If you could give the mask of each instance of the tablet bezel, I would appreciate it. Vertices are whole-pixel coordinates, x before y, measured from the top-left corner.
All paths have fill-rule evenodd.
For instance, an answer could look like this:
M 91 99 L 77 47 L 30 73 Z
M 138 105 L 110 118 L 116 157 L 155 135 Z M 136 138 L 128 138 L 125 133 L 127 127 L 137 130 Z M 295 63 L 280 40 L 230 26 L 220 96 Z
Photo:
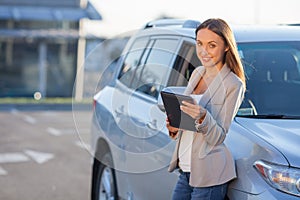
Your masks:
M 191 103 L 195 102 L 193 98 L 190 96 L 179 94 L 174 93 L 165 91 L 161 91 L 161 96 L 169 122 L 171 126 L 178 128 L 187 130 L 196 131 L 195 125 L 195 121 L 192 117 L 180 110 L 180 105 L 182 105 L 182 101 L 186 101 Z

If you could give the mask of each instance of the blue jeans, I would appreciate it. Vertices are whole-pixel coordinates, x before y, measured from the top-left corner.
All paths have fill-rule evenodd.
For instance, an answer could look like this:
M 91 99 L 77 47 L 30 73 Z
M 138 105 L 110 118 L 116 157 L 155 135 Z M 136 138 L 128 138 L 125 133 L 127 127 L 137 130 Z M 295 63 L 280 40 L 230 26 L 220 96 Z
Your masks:
M 226 196 L 227 191 L 228 183 L 223 184 L 209 187 L 193 187 L 189 185 L 190 173 L 186 172 L 181 172 L 177 183 L 173 192 L 172 200 L 224 200 Z

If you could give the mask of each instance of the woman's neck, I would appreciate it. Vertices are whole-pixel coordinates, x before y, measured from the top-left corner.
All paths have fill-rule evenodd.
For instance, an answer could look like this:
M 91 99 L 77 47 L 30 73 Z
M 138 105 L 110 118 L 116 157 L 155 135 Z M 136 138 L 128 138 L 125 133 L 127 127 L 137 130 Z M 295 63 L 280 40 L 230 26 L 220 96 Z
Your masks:
M 206 68 L 205 72 L 204 77 L 208 79 L 212 79 L 217 75 L 220 70 L 218 67 L 208 67 L 210 68 Z

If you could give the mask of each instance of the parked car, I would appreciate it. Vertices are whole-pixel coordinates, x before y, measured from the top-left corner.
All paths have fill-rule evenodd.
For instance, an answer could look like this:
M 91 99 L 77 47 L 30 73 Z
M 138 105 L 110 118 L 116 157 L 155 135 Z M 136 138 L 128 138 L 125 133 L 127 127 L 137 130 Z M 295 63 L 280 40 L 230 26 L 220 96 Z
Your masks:
M 91 129 L 91 144 L 94 157 L 92 171 L 92 188 L 91 195 L 93 200 L 104 199 L 160 199 L 164 200 L 170 198 L 179 173 L 169 173 L 167 169 L 176 143 L 169 138 L 165 123 L 166 116 L 163 110 L 159 94 L 161 90 L 172 89 L 177 92 L 182 91 L 195 67 L 201 65 L 195 54 L 195 27 L 200 23 L 192 20 L 158 20 L 149 23 L 129 40 L 120 59 L 112 82 L 106 86 L 94 96 L 94 110 Z M 247 89 L 244 100 L 228 132 L 225 142 L 234 156 L 238 178 L 230 183 L 227 197 L 232 200 L 257 199 L 267 200 L 299 199 L 300 195 L 300 121 L 300 27 L 294 27 L 282 25 L 268 26 L 232 25 L 247 77 Z

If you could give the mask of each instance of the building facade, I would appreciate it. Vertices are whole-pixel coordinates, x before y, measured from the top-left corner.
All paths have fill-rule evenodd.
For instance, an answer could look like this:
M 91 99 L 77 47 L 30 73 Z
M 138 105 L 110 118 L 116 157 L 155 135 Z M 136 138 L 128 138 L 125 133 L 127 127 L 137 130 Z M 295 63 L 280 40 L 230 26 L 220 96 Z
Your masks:
M 84 59 L 86 39 L 82 32 L 82 24 L 83 20 L 102 20 L 101 16 L 88 0 L 62 0 L 58 1 L 48 0 L 0 0 L 0 97 L 32 97 L 36 94 L 40 94 L 43 97 L 72 97 L 77 73 Z M 80 88 L 80 82 L 78 82 L 76 87 Z

